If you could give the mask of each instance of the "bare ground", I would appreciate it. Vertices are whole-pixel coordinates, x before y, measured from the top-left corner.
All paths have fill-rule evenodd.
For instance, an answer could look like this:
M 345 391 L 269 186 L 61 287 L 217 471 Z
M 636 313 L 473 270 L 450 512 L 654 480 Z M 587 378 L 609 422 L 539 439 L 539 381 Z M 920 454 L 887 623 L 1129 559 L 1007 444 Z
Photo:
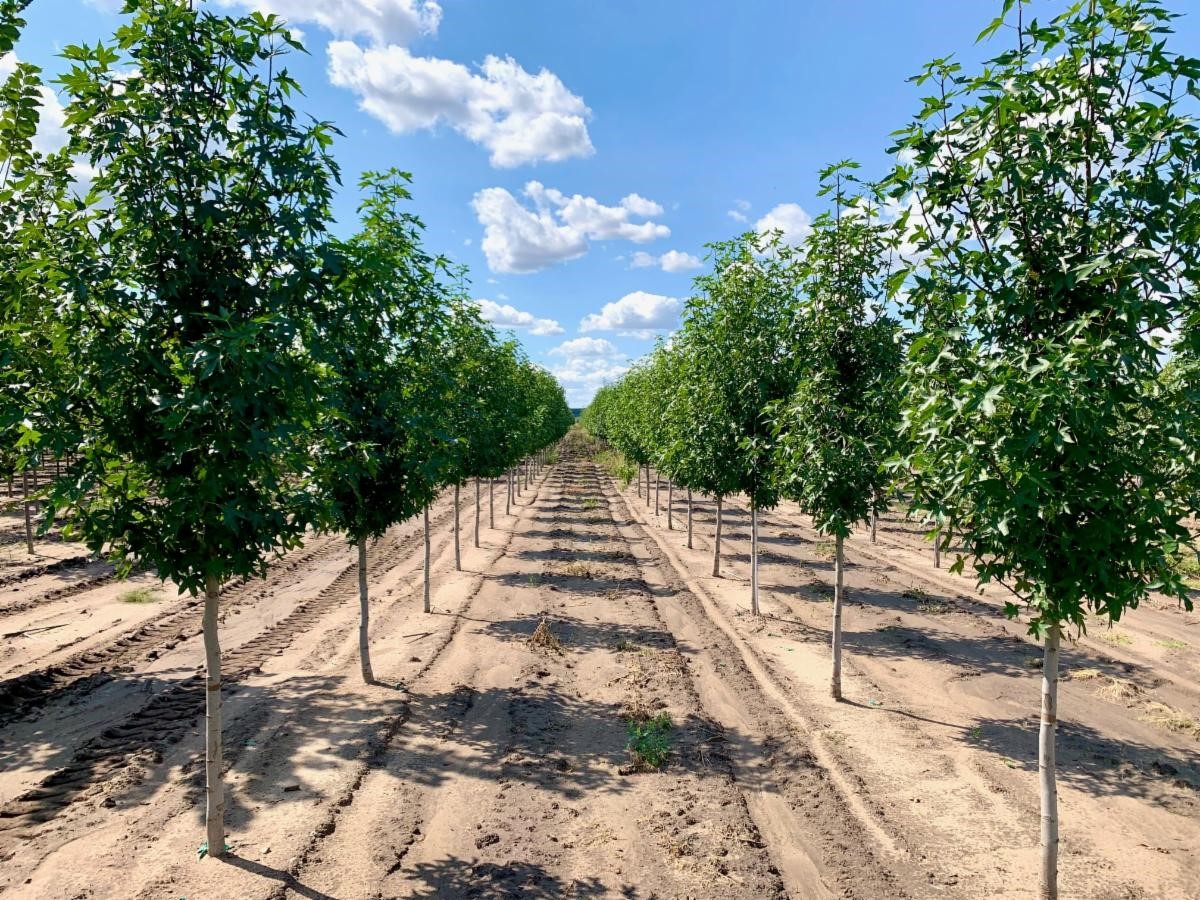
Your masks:
M 0 685 L 0 894 L 13 898 L 826 897 L 1028 897 L 1036 895 L 1036 647 L 998 613 L 1003 597 L 975 594 L 967 581 L 937 570 L 913 525 L 889 517 L 875 546 L 863 535 L 849 541 L 846 704 L 827 700 L 830 560 L 824 542 L 792 507 L 764 515 L 763 620 L 748 615 L 748 515 L 732 503 L 722 578 L 708 575 L 712 506 L 697 499 L 694 551 L 684 543 L 685 502 L 676 496 L 675 529 L 584 458 L 567 458 L 547 471 L 507 517 L 498 485 L 496 530 L 487 528 L 486 495 L 481 548 L 470 546 L 474 512 L 462 496 L 463 571 L 454 571 L 449 495 L 433 508 L 434 614 L 421 612 L 422 532 L 418 521 L 394 528 L 371 549 L 372 649 L 378 683 L 364 686 L 357 672 L 354 552 L 337 537 L 318 537 L 274 566 L 268 579 L 228 587 L 223 601 L 231 855 L 198 862 L 203 807 L 199 608 L 144 573 L 125 583 L 63 541 L 44 541 L 32 562 L 9 546 L 0 574 Z M 1064 897 L 1199 897 L 1197 733 L 1186 726 L 1200 716 L 1195 617 L 1154 603 L 1134 613 L 1116 641 L 1094 634 L 1066 653 L 1061 754 Z M 629 724 L 665 714 L 671 722 L 669 757 L 660 771 L 639 764 L 627 747 Z

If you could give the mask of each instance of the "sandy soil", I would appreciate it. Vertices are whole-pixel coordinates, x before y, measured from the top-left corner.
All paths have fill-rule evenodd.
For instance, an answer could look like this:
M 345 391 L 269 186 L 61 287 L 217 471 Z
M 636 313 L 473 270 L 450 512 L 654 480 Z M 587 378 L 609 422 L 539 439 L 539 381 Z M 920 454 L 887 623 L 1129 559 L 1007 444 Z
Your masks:
M 268 579 L 229 586 L 223 598 L 231 855 L 198 862 L 203 807 L 199 608 L 166 585 L 145 602 L 129 603 L 131 588 L 159 585 L 144 572 L 125 584 L 60 540 L 39 560 L 0 566 L 0 689 L 0 895 L 16 898 L 827 897 L 1033 897 L 1036 893 L 1036 647 L 998 613 L 1002 600 L 940 570 L 911 524 L 888 518 L 874 546 L 864 534 L 849 541 L 846 703 L 827 701 L 830 564 L 825 543 L 791 506 L 763 516 L 763 620 L 748 615 L 748 519 L 744 504 L 730 503 L 722 578 L 709 575 L 712 503 L 696 500 L 694 550 L 685 546 L 686 501 L 676 496 L 673 531 L 630 487 L 622 491 L 588 459 L 568 456 L 545 472 L 507 516 L 498 485 L 496 529 L 489 529 L 485 498 L 481 547 L 472 547 L 473 490 L 462 492 L 462 571 L 455 571 L 449 494 L 432 508 L 434 614 L 421 612 L 422 531 L 419 520 L 394 528 L 371 548 L 372 652 L 378 684 L 364 685 L 358 675 L 354 552 L 336 537 L 318 537 L 274 565 Z M 1200 715 L 1196 618 L 1156 603 L 1133 614 L 1117 642 L 1092 635 L 1065 653 L 1061 741 L 1064 897 L 1200 897 L 1197 735 L 1180 729 Z M 639 768 L 628 749 L 628 723 L 665 712 L 673 723 L 670 759 L 659 772 Z

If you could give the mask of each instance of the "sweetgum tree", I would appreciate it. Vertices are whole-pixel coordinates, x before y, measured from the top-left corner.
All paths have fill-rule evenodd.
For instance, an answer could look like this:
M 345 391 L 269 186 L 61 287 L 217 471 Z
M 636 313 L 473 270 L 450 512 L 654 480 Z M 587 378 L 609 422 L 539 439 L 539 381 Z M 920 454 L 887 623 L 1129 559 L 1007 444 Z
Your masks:
M 933 89 L 917 117 L 898 135 L 902 161 L 891 178 L 896 198 L 916 198 L 905 223 L 924 261 L 909 280 L 909 313 L 921 327 L 908 355 L 904 426 L 912 446 L 904 462 L 914 471 L 915 504 L 960 535 L 965 554 L 954 567 L 972 566 L 980 582 L 1000 582 L 1013 593 L 1009 615 L 1027 611 L 1029 630 L 1044 646 L 1039 757 L 1041 796 L 1041 896 L 1057 897 L 1058 824 L 1055 767 L 1059 647 L 1064 632 L 1085 630 L 1088 613 L 1115 622 L 1154 590 L 1191 604 L 1171 561 L 1190 536 L 1182 520 L 1195 508 L 1196 445 L 1200 430 L 1193 405 L 1176 403 L 1159 378 L 1166 334 L 1179 330 L 1183 345 L 1193 342 L 1200 229 L 1199 140 L 1191 117 L 1199 98 L 1200 61 L 1168 50 L 1171 16 L 1155 0 L 1081 0 L 1048 22 L 1032 21 L 1023 3 L 1009 0 L 981 37 L 1003 32 L 1010 44 L 974 75 L 947 60 L 935 61 L 915 80 Z
M 833 209 L 817 217 L 803 247 L 801 300 L 791 329 L 791 354 L 798 362 L 798 384 L 792 396 L 771 408 L 775 432 L 775 456 L 781 493 L 798 502 L 820 532 L 835 539 L 831 694 L 841 700 L 841 673 L 844 541 L 856 524 L 867 522 L 881 504 L 889 478 L 884 463 L 891 453 L 898 416 L 896 384 L 901 358 L 897 321 L 884 314 L 891 255 L 890 229 L 879 221 L 878 206 L 867 197 L 847 195 L 851 162 L 824 169 L 820 196 L 832 196 Z
M 66 226 L 94 252 L 74 258 L 59 312 L 75 334 L 72 395 L 81 450 L 71 481 L 58 484 L 51 508 L 71 514 L 91 549 L 110 553 L 123 568 L 146 564 L 191 594 L 204 593 L 203 630 L 207 672 L 207 853 L 218 857 L 225 852 L 221 730 L 221 662 L 217 631 L 220 586 L 232 577 L 264 575 L 269 558 L 298 544 L 320 510 L 308 476 L 320 381 L 301 338 L 319 292 L 317 252 L 337 171 L 328 153 L 333 129 L 301 118 L 289 102 L 299 89 L 282 64 L 287 52 L 300 48 L 279 20 L 258 14 L 233 19 L 194 9 L 186 0 L 129 0 L 114 42 L 66 48 L 71 70 L 62 78 L 72 150 L 97 169 L 89 209 Z

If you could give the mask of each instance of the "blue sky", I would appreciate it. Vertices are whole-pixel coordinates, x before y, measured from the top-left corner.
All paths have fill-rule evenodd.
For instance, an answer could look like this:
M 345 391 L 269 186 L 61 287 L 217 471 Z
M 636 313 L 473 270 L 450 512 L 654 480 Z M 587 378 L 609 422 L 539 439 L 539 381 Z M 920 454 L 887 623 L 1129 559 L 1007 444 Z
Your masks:
M 532 358 L 560 376 L 573 405 L 580 405 L 672 327 L 708 241 L 726 239 L 763 221 L 794 229 L 819 210 L 815 171 L 833 160 L 856 157 L 871 175 L 885 170 L 888 136 L 918 108 L 919 90 L 905 81 L 931 58 L 954 53 L 967 64 L 998 48 L 974 46 L 974 37 L 1000 9 L 999 0 L 743 0 L 739 2 L 636 0 L 206 0 L 214 9 L 279 11 L 300 30 L 311 55 L 290 65 L 306 91 L 305 111 L 336 123 L 346 135 L 336 147 L 345 185 L 336 207 L 339 233 L 354 230 L 355 184 L 363 169 L 396 166 L 414 173 L 415 208 L 427 224 L 429 247 L 469 266 L 474 295 L 501 328 L 513 326 Z M 109 37 L 120 20 L 118 0 L 34 0 L 17 54 L 55 73 L 63 45 Z M 1179 21 L 1174 49 L 1200 56 L 1200 7 L 1192 0 L 1175 0 L 1174 10 L 1194 13 Z M 1034 3 L 1035 14 L 1047 19 L 1065 3 Z

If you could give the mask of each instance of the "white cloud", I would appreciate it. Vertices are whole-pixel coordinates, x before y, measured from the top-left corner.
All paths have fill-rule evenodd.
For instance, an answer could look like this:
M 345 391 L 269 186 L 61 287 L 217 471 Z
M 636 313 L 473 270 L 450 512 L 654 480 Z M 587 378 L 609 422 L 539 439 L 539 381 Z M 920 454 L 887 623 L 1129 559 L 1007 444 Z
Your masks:
M 472 204 L 485 233 L 481 244 L 490 268 L 497 272 L 520 273 L 534 272 L 556 263 L 585 255 L 592 240 L 625 239 L 639 244 L 670 235 L 668 226 L 648 221 L 635 223 L 629 217 L 646 215 L 645 210 L 662 211 L 660 206 L 635 194 L 623 198 L 617 206 L 605 206 L 593 198 L 577 194 L 569 196 L 531 180 L 522 191 L 534 204 L 531 210 L 503 188 L 486 188 L 475 195 Z
M 90 6 L 103 12 L 114 13 L 118 12 L 124 7 L 124 0 L 85 0 L 86 5 Z
M 703 265 L 702 260 L 695 255 L 675 250 L 671 250 L 662 255 L 660 262 L 663 271 L 671 273 L 678 273 L 700 269 Z
M 413 56 L 405 47 L 394 45 L 365 49 L 350 41 L 333 41 L 328 46 L 328 74 L 333 85 L 349 89 L 359 97 L 361 109 L 384 123 L 391 131 L 403 134 L 444 124 L 489 150 L 491 165 L 506 168 L 537 161 L 559 161 L 575 157 L 589 157 L 594 151 L 586 125 L 590 111 L 581 98 L 569 91 L 557 76 L 544 68 L 532 75 L 510 57 L 487 56 L 477 73 L 456 62 L 438 58 Z
M 276 14 L 290 24 L 314 23 L 341 38 L 363 37 L 376 44 L 406 45 L 420 35 L 436 33 L 442 19 L 442 9 L 435 0 L 217 0 L 218 5 L 225 7 L 244 7 L 268 14 Z M 121 0 L 87 0 L 93 5 L 103 9 L 120 8 Z
M 551 372 L 564 387 L 569 405 L 577 407 L 589 403 L 599 388 L 618 379 L 628 371 L 627 359 L 615 345 L 604 339 L 583 337 L 566 341 L 549 351 L 549 355 L 562 359 L 551 367 Z
M 596 331 L 614 331 L 624 335 L 643 338 L 652 337 L 655 332 L 673 329 L 678 323 L 681 301 L 676 298 L 639 291 L 635 291 L 614 302 L 606 304 L 598 314 L 589 314 L 581 321 L 579 330 L 584 333 Z
M 727 211 L 727 215 L 736 222 L 743 223 L 748 221 L 747 214 L 752 206 L 747 200 L 739 199 L 735 201 L 734 208 Z
M 812 230 L 812 218 L 800 205 L 793 203 L 782 203 L 773 208 L 755 223 L 755 229 L 760 235 L 776 230 L 781 231 L 784 242 L 793 245 L 799 245 Z
M 564 330 L 558 322 L 552 319 L 538 317 L 507 304 L 501 304 L 483 298 L 474 300 L 479 307 L 483 319 L 502 329 L 528 329 L 532 335 L 543 336 L 563 335 Z
M 695 255 L 675 250 L 670 250 L 660 256 L 653 255 L 643 251 L 638 251 L 633 254 L 630 261 L 630 268 L 660 267 L 664 271 L 670 273 L 679 273 L 696 270 L 703 266 L 702 260 Z
M 614 358 L 622 356 L 620 350 L 611 342 L 606 339 L 600 338 L 581 337 L 563 342 L 549 351 L 550 355 L 562 356 L 570 358 Z

